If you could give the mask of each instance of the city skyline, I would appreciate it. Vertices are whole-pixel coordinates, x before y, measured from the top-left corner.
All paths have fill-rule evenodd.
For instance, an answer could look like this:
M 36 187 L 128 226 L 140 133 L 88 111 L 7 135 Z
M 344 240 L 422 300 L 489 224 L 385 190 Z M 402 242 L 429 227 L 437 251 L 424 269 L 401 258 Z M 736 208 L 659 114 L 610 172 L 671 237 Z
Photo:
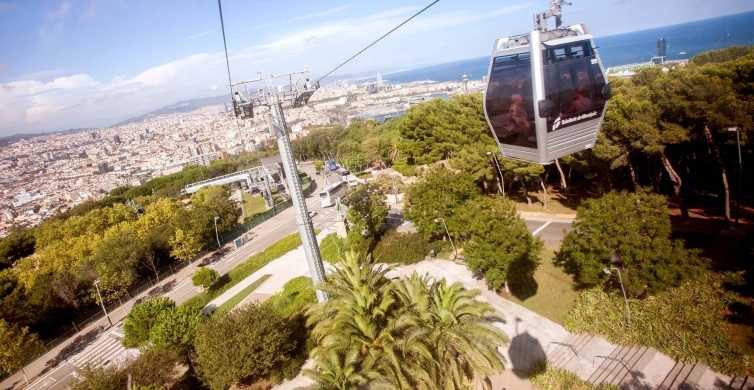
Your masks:
M 48 132 L 81 127 L 102 127 L 183 100 L 224 94 L 227 83 L 215 1 L 190 4 L 163 2 L 156 4 L 133 2 L 105 3 L 98 1 L 50 1 L 33 4 L 5 0 L 0 2 L 0 33 L 18 38 L 3 42 L 5 56 L 0 57 L 0 137 L 17 133 Z M 421 7 L 421 3 L 398 1 L 363 4 L 335 1 L 319 2 L 318 6 L 299 1 L 270 5 L 257 5 L 225 0 L 224 5 L 233 79 L 251 78 L 259 71 L 289 70 L 309 66 L 315 77 Z M 502 4 L 488 0 L 465 4 L 444 1 L 339 73 L 343 74 L 414 67 L 485 55 L 495 37 L 524 32 L 530 28 L 532 15 L 546 7 L 547 1 L 521 1 Z M 680 7 L 680 0 L 656 4 L 643 0 L 625 0 L 602 2 L 581 0 L 567 9 L 566 22 L 585 21 L 597 37 L 753 10 L 754 5 L 744 1 L 728 0 L 712 4 L 696 0 L 697 6 Z M 604 15 L 635 16 L 605 18 Z

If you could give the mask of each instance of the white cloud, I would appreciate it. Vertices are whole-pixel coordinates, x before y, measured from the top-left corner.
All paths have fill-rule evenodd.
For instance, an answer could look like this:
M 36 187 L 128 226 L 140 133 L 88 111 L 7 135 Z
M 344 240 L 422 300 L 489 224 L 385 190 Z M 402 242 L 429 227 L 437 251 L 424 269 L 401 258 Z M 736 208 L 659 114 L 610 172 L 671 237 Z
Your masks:
M 314 19 L 335 14 L 340 13 L 347 10 L 351 8 L 351 4 L 347 4 L 340 6 L 329 9 L 319 12 L 313 13 L 292 18 L 291 21 L 298 21 Z
M 188 40 L 192 40 L 204 37 L 212 33 L 214 31 L 212 30 L 206 30 L 208 31 L 204 31 L 194 34 L 190 35 L 185 38 Z
M 42 105 L 37 105 L 29 107 L 25 112 L 25 118 L 26 122 L 32 124 L 41 122 L 46 119 L 53 114 L 61 111 L 65 108 L 63 106 L 59 106 L 44 104 Z

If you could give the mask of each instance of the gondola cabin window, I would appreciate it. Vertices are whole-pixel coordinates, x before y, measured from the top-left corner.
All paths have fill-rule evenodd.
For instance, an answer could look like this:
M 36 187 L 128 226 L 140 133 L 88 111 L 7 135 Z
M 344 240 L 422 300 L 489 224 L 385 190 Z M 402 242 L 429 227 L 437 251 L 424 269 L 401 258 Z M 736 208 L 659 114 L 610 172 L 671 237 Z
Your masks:
M 549 112 L 542 113 L 547 119 L 547 131 L 551 132 L 563 129 L 601 116 L 608 98 L 605 78 L 589 41 L 581 41 L 573 43 L 555 46 L 546 46 L 544 53 L 544 68 L 545 92 L 550 108 Z
M 499 143 L 531 148 L 537 148 L 536 128 L 534 121 L 534 108 L 532 96 L 531 65 L 530 54 L 528 52 L 496 57 L 493 61 L 486 98 L 486 107 L 488 116 Z

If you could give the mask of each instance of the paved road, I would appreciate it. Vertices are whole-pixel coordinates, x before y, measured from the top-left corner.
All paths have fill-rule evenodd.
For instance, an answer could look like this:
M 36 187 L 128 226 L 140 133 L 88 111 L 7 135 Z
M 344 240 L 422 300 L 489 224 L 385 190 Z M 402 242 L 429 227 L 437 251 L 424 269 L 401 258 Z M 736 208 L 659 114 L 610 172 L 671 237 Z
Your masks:
M 570 228 L 572 222 L 565 220 L 536 219 L 525 220 L 527 227 L 533 234 L 542 240 L 547 247 L 553 248 L 557 247 L 562 240 L 566 233 Z

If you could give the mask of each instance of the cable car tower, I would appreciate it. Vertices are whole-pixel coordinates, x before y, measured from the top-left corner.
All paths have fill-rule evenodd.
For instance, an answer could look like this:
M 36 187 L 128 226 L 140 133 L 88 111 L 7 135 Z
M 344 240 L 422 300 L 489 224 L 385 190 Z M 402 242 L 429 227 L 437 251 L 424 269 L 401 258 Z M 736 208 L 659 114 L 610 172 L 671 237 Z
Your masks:
M 298 171 L 293 155 L 292 146 L 289 136 L 289 131 L 284 112 L 284 108 L 298 108 L 306 105 L 313 94 L 320 87 L 318 82 L 310 83 L 308 78 L 302 82 L 294 82 L 294 77 L 300 77 L 309 73 L 306 70 L 282 74 L 274 74 L 247 81 L 231 84 L 231 88 L 233 99 L 234 113 L 237 118 L 244 119 L 253 118 L 255 107 L 267 107 L 267 118 L 270 131 L 275 135 L 291 198 L 296 214 L 296 220 L 310 273 L 316 287 L 324 281 L 325 273 L 312 223 L 304 197 Z M 320 303 L 327 298 L 323 291 L 316 289 L 317 297 Z M 249 85 L 256 85 L 252 93 L 241 93 L 240 86 L 247 90 Z M 287 78 L 288 84 L 274 85 L 275 81 Z
M 488 72 L 488 84 L 484 98 L 484 108 L 486 119 L 503 156 L 535 163 L 548 164 L 559 158 L 593 147 L 602 122 L 610 94 L 610 90 L 597 49 L 584 24 L 562 27 L 562 6 L 570 4 L 563 0 L 551 0 L 549 10 L 534 16 L 534 30 L 526 34 L 497 39 L 494 45 Z M 551 17 L 555 19 L 555 29 L 549 29 L 548 21 Z

